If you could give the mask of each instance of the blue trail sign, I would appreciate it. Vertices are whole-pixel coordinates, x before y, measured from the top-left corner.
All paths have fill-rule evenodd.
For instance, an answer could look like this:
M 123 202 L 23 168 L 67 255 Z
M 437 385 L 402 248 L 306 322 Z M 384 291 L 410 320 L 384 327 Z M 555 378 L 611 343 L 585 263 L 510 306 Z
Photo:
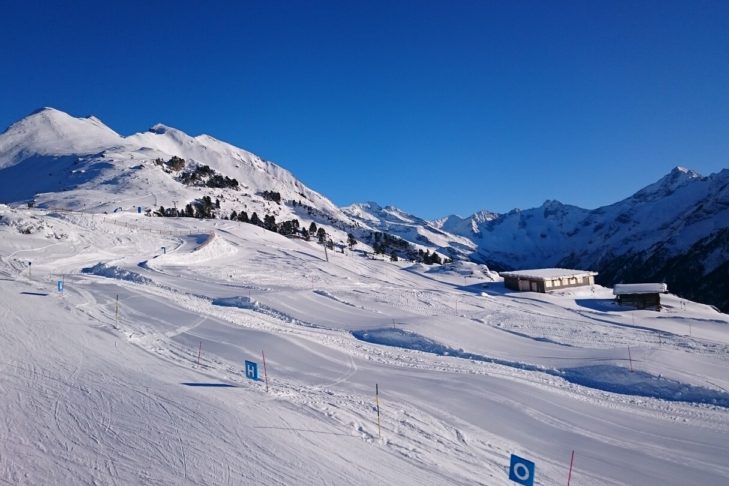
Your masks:
M 534 482 L 535 463 L 526 459 L 520 457 L 512 453 L 509 472 L 509 479 L 521 485 L 528 486 L 533 486 Z
M 258 378 L 258 369 L 257 364 L 258 363 L 246 360 L 245 363 L 245 373 L 246 377 L 257 382 Z
M 58 292 L 63 292 L 63 280 L 58 280 L 57 282 L 57 286 Z

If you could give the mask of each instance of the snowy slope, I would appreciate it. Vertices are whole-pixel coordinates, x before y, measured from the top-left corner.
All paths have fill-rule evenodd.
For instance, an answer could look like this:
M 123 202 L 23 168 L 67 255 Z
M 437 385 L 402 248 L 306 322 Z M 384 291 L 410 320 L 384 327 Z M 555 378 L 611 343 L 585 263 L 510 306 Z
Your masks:
M 4 350 L 0 386 L 0 479 L 11 484 L 508 484 L 508 459 L 512 452 L 537 462 L 536 485 L 565 483 L 570 453 L 576 450 L 572 484 L 725 484 L 729 479 L 729 379 L 729 318 L 705 306 L 666 295 L 664 313 L 615 307 L 610 290 L 599 286 L 552 294 L 510 293 L 501 283 L 447 269 L 333 253 L 326 262 L 317 243 L 289 239 L 251 225 L 228 221 L 146 217 L 128 213 L 98 214 L 0 207 L 0 344 Z M 244 359 L 261 363 L 264 351 L 270 388 L 242 376 Z M 374 392 L 379 385 L 380 433 Z
M 98 212 L 149 210 L 184 206 L 207 195 L 221 202 L 220 215 L 228 215 L 232 210 L 274 215 L 278 220 L 299 218 L 308 225 L 311 220 L 335 227 L 330 232 L 340 241 L 345 240 L 346 230 L 356 229 L 356 224 L 327 199 L 304 185 L 288 171 L 251 153 L 205 135 L 192 137 L 179 130 L 158 124 L 146 132 L 121 137 L 95 118 L 76 118 L 51 108 L 45 108 L 34 113 L 9 127 L 0 137 L 0 202 L 11 203 L 31 201 L 38 206 Z M 199 166 L 208 166 L 221 175 L 239 181 L 238 188 L 215 188 L 182 184 L 178 179 L 181 172 L 170 171 L 155 163 L 156 158 L 166 161 L 175 156 L 185 159 L 185 170 L 192 170 Z M 261 195 L 265 191 L 280 193 L 281 204 L 267 200 Z

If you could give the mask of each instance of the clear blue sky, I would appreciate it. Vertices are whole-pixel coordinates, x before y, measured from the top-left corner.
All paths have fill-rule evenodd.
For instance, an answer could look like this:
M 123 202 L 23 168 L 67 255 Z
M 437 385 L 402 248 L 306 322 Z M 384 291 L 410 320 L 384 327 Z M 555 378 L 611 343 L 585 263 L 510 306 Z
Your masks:
M 539 206 L 546 198 L 590 208 L 614 202 L 663 176 L 676 164 L 707 174 L 729 167 L 729 1 L 444 1 L 194 1 L 93 2 L 12 0 L 4 2 L 0 19 L 0 125 L 6 126 L 40 106 L 52 106 L 77 116 L 93 114 L 125 136 L 161 122 L 195 135 L 205 132 L 277 162 L 340 205 L 369 200 L 395 205 L 424 217 L 470 213 L 481 208 L 498 211 Z

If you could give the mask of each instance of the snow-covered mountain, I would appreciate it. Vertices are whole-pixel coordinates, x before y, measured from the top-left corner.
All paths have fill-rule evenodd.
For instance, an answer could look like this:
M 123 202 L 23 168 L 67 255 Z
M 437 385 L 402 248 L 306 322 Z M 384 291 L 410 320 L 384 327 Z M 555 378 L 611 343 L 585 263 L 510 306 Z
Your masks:
M 275 216 L 277 221 L 297 219 L 304 228 L 312 222 L 325 227 L 334 241 L 344 244 L 350 232 L 366 247 L 382 245 L 386 253 L 394 252 L 412 259 L 416 247 L 502 269 L 554 266 L 578 267 L 600 271 L 599 282 L 609 285 L 623 281 L 665 280 L 675 292 L 729 310 L 729 250 L 726 243 L 729 230 L 729 169 L 706 177 L 678 166 L 663 178 L 622 201 L 592 210 L 547 200 L 541 207 L 498 214 L 482 210 L 466 219 L 453 215 L 430 222 L 394 207 L 370 202 L 339 208 L 321 194 L 305 186 L 288 171 L 255 155 L 207 135 L 192 137 L 179 130 L 159 124 L 145 132 L 123 137 L 94 117 L 76 118 L 52 108 L 44 108 L 17 122 L 0 135 L 0 203 L 28 202 L 37 206 L 102 212 L 184 207 L 207 196 L 218 204 L 217 217 L 224 217 L 233 211 Z M 375 240 L 377 231 L 389 235 L 386 240 Z
M 592 210 L 585 209 L 550 200 L 537 208 L 522 210 L 516 209 L 504 214 L 481 211 L 467 218 L 452 215 L 432 221 L 426 221 L 391 207 L 382 208 L 375 203 L 357 204 L 343 210 L 353 218 L 399 235 L 409 241 L 418 241 L 436 246 L 441 252 L 483 263 L 494 269 L 518 269 L 553 266 L 591 269 L 600 272 L 599 281 L 606 285 L 622 282 L 666 281 L 672 290 L 689 298 L 716 305 L 729 312 L 729 169 L 705 177 L 694 171 L 676 166 L 670 173 L 622 201 Z
M 466 258 L 476 250 L 476 245 L 466 236 L 442 230 L 436 225 L 393 206 L 382 207 L 374 202 L 355 204 L 342 208 L 345 213 L 364 227 L 372 228 L 381 232 L 395 235 L 411 243 L 433 249 L 456 258 Z
M 666 176 L 624 200 L 611 205 L 591 210 L 565 205 L 557 201 L 547 201 L 540 207 L 522 211 L 516 210 L 479 224 L 473 239 L 479 249 L 470 257 L 498 268 L 518 268 L 558 266 L 592 269 L 600 271 L 599 281 L 607 285 L 622 282 L 661 281 L 681 295 L 717 305 L 725 310 L 729 310 L 729 280 L 727 273 L 729 262 L 729 169 L 706 177 L 682 167 L 676 167 Z
M 431 225 L 443 231 L 454 234 L 466 236 L 472 238 L 479 235 L 479 228 L 482 223 L 495 219 L 500 215 L 489 211 L 481 210 L 466 218 L 463 218 L 457 215 L 451 215 L 434 220 L 430 222 Z
M 189 203 L 199 201 L 206 195 L 218 203 L 217 216 L 229 215 L 232 211 L 271 215 L 278 220 L 300 219 L 307 224 L 311 221 L 328 225 L 330 235 L 341 241 L 346 238 L 346 231 L 357 229 L 357 224 L 325 197 L 304 185 L 288 171 L 251 153 L 206 135 L 190 136 L 179 130 L 160 124 L 155 125 L 147 131 L 123 137 L 94 117 L 77 118 L 52 108 L 44 108 L 11 125 L 0 137 L 0 202 L 9 203 L 25 202 L 40 207 L 99 212 L 150 210 L 155 211 L 161 207 L 182 209 Z M 168 162 L 174 157 L 184 159 L 175 167 Z M 210 182 L 218 176 L 218 183 Z

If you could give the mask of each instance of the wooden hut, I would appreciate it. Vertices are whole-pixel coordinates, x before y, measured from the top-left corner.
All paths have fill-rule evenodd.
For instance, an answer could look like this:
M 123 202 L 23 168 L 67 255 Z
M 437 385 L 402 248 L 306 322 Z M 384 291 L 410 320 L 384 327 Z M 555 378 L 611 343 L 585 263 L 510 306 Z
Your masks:
M 616 297 L 616 301 L 622 305 L 629 305 L 641 309 L 653 309 L 657 311 L 661 311 L 660 294 L 668 292 L 667 284 L 663 283 L 641 283 L 637 284 L 617 284 L 614 286 L 613 293 Z

